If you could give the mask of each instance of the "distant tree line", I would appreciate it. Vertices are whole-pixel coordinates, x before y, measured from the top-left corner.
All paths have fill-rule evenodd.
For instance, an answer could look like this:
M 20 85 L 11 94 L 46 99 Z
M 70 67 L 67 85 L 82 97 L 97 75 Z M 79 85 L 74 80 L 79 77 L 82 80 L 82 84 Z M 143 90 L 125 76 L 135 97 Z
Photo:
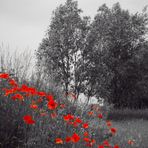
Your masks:
M 88 100 L 93 96 L 104 98 L 108 102 L 113 104 L 117 108 L 141 108 L 148 107 L 148 42 L 147 38 L 148 24 L 148 16 L 146 6 L 141 13 L 130 14 L 128 10 L 122 9 L 119 3 L 114 4 L 111 9 L 104 4 L 99 8 L 93 20 L 91 20 L 89 16 L 81 16 L 82 10 L 78 8 L 78 4 L 77 1 L 67 0 L 64 5 L 61 5 L 55 9 L 48 29 L 46 35 L 43 39 L 36 53 L 37 59 L 37 64 L 38 68 L 42 68 L 49 77 L 52 77 L 57 84 L 63 84 L 63 87 L 66 94 L 71 90 L 75 95 L 77 99 L 82 92 L 87 96 Z

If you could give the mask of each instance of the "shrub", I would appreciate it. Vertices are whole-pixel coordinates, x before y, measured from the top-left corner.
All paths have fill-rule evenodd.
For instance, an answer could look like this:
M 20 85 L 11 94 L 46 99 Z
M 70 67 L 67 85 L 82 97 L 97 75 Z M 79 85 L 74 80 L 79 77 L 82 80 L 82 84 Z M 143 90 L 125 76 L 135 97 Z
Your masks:
M 5 95 L 9 96 L 9 101 L 14 101 L 12 104 L 18 105 L 19 111 L 20 117 L 16 114 L 21 124 L 23 119 L 26 124 L 24 127 L 24 141 L 23 145 L 29 147 L 78 147 L 80 148 L 86 146 L 90 146 L 102 144 L 104 145 L 111 145 L 108 140 L 116 133 L 116 129 L 111 127 L 106 121 L 102 120 L 102 113 L 87 111 L 82 113 L 81 109 L 74 105 L 74 104 L 67 100 L 64 102 L 61 100 L 56 98 L 51 94 L 47 93 L 43 91 L 40 91 L 35 88 L 22 84 L 23 85 L 18 86 L 14 80 L 15 84 L 10 83 L 13 80 L 8 76 L 7 80 L 11 86 L 11 88 L 4 89 Z M 6 74 L 0 74 L 1 77 Z M 87 135 L 83 135 L 87 133 L 85 132 L 89 133 Z M 28 124 L 32 124 L 33 125 L 28 125 Z

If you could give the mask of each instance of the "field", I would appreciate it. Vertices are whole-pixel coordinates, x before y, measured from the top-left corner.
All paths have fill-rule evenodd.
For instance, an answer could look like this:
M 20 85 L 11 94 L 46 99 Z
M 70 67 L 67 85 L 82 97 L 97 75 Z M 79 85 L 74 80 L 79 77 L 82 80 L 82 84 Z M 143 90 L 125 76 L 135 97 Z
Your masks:
M 126 110 L 120 111 L 122 110 L 116 110 L 118 111 L 113 111 L 110 115 L 110 117 L 113 123 L 114 127 L 116 127 L 118 130 L 117 135 L 112 139 L 113 143 L 117 143 L 119 144 L 121 148 L 148 148 L 148 114 L 148 110 L 136 110 L 138 111 L 132 110 Z M 134 140 L 134 144 L 133 145 L 129 145 L 128 142 L 129 139 Z

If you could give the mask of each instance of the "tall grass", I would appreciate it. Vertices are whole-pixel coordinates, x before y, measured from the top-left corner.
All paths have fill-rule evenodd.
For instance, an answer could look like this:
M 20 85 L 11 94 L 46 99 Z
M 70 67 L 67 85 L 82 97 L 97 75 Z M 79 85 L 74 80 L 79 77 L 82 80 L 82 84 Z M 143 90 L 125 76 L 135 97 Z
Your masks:
M 111 139 L 111 140 L 113 143 L 117 143 L 119 144 L 121 148 L 147 148 L 148 146 L 148 120 L 138 119 L 132 119 L 130 120 L 114 121 L 113 120 L 113 124 L 117 129 L 118 131 L 116 136 Z M 133 140 L 133 145 L 128 144 L 128 140 Z

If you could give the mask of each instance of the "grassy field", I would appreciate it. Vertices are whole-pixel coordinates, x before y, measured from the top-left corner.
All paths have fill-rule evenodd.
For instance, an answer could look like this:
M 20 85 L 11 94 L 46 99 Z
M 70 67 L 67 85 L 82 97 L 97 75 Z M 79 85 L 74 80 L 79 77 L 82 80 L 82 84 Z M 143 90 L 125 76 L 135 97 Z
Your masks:
M 110 115 L 111 121 L 112 119 L 113 126 L 117 128 L 118 131 L 117 134 L 112 140 L 113 143 L 117 143 L 119 144 L 121 148 L 148 148 L 148 114 L 148 110 L 136 110 L 138 111 L 130 110 L 117 110 L 119 111 L 114 111 L 114 115 L 112 111 L 112 117 L 110 113 Z M 128 141 L 130 139 L 134 140 L 134 144 L 129 146 Z

